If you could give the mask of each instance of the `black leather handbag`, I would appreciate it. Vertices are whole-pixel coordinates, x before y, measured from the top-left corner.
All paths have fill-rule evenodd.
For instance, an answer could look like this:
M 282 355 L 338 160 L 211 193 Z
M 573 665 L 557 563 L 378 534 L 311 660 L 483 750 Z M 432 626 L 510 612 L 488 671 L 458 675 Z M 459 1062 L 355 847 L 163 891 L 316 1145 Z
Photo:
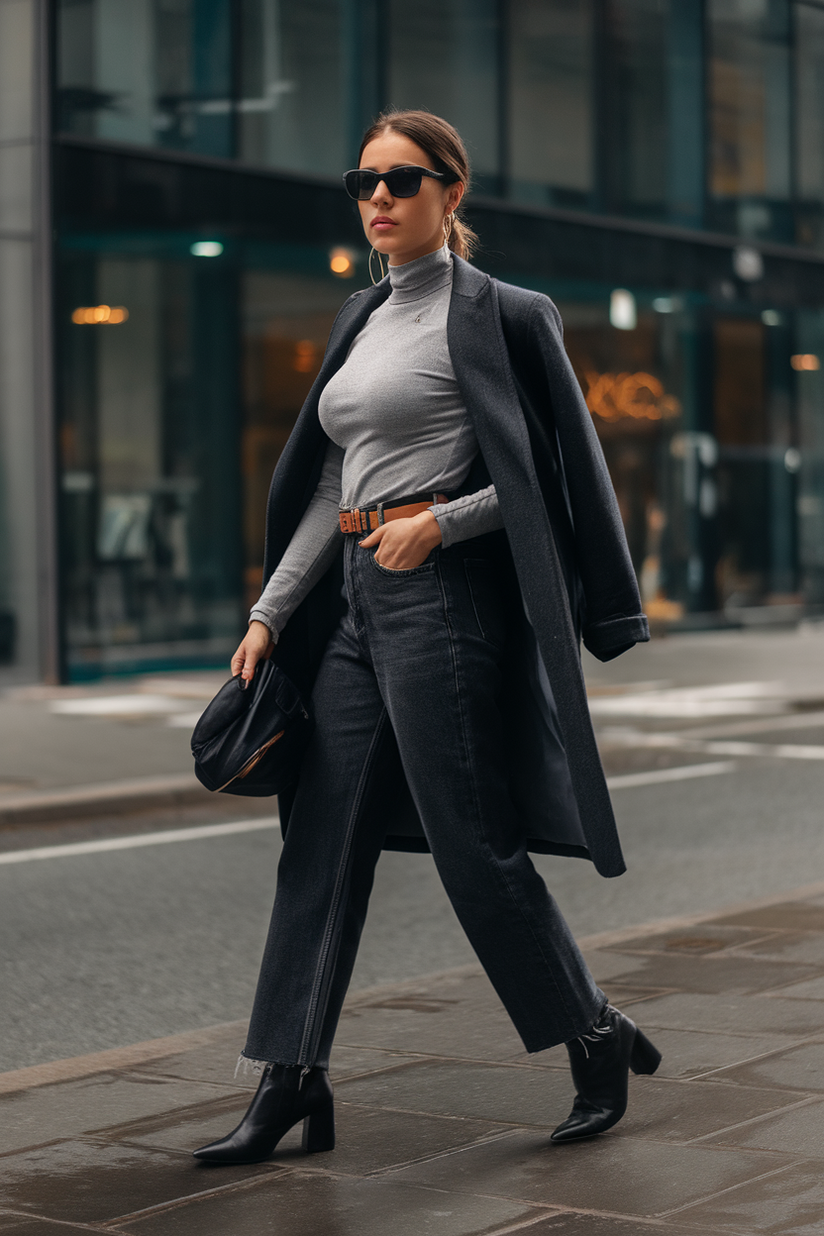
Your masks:
M 247 686 L 239 675 L 226 682 L 201 716 L 193 732 L 191 743 L 196 775 L 206 789 L 246 796 L 268 796 L 280 793 L 297 779 L 302 758 L 312 732 L 311 719 L 297 689 L 283 671 L 271 660 L 258 662 L 254 676 Z

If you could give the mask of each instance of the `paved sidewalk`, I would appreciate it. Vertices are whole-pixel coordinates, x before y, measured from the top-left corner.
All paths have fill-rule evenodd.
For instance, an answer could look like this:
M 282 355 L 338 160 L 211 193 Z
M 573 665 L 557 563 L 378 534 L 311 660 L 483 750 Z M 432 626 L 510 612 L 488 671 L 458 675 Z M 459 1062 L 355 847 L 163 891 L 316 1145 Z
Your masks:
M 632 1079 L 630 1113 L 613 1131 L 589 1142 L 553 1147 L 548 1133 L 568 1112 L 572 1094 L 563 1048 L 526 1057 L 483 974 L 474 967 L 357 995 L 345 1009 L 333 1064 L 339 1147 L 332 1153 L 304 1157 L 294 1130 L 267 1164 L 211 1170 L 192 1159 L 189 1150 L 229 1130 L 246 1106 L 253 1081 L 232 1080 L 242 1023 L 0 1075 L 0 1233 L 29 1236 L 93 1231 L 152 1236 L 400 1236 L 528 1233 L 578 1236 L 817 1234 L 824 1232 L 824 895 L 823 883 L 784 899 L 590 938 L 585 949 L 596 976 L 615 1003 L 630 1011 L 665 1054 L 656 1077 Z

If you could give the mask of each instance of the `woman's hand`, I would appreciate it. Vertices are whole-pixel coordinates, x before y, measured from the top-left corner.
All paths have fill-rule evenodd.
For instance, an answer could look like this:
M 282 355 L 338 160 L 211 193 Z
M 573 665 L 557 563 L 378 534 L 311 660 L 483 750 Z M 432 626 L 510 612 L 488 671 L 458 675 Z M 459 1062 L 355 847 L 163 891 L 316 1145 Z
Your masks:
M 407 570 L 421 565 L 433 548 L 440 544 L 442 539 L 439 525 L 433 513 L 427 510 L 411 518 L 402 518 L 383 524 L 358 544 L 367 550 L 377 546 L 375 557 L 378 564 L 392 570 Z
M 245 681 L 250 681 L 254 675 L 256 665 L 262 659 L 268 659 L 271 655 L 274 645 L 269 628 L 263 623 L 254 619 L 250 624 L 247 633 L 238 648 L 231 661 L 231 670 L 234 677 L 240 673 Z

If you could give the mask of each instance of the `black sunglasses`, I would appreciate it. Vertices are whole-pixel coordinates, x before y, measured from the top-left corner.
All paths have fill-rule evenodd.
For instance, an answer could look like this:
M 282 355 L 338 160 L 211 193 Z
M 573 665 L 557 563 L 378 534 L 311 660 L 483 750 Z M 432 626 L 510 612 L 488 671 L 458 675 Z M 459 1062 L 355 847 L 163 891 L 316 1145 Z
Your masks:
M 370 199 L 379 183 L 383 181 L 392 197 L 403 198 L 413 197 L 419 192 L 423 177 L 431 178 L 449 184 L 454 183 L 460 178 L 452 172 L 438 173 L 422 167 L 409 165 L 395 168 L 382 174 L 368 169 L 354 169 L 344 173 L 343 178 L 347 194 L 353 199 L 363 201 Z

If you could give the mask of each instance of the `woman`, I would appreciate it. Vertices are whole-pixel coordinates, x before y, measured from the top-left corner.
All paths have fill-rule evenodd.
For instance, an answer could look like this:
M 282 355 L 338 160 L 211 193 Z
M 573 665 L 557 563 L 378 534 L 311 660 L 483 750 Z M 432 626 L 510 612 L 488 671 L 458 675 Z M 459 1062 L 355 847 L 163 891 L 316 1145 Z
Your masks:
M 626 1109 L 628 1070 L 653 1073 L 661 1057 L 630 1020 L 606 1003 L 526 848 L 586 856 L 608 877 L 625 869 L 590 722 L 580 666 L 579 637 L 604 661 L 649 637 L 617 507 L 594 429 L 561 344 L 558 312 L 545 296 L 495 282 L 466 262 L 474 236 L 456 213 L 470 180 L 466 151 L 452 125 L 423 111 L 396 111 L 381 115 L 364 137 L 357 169 L 344 176 L 374 251 L 388 257 L 388 277 L 346 301 L 333 327 L 324 361 L 273 477 L 267 517 L 266 585 L 231 667 L 248 680 L 277 644 L 278 663 L 311 696 L 317 726 L 294 791 L 280 806 L 285 836 L 272 919 L 244 1055 L 264 1066 L 261 1084 L 242 1123 L 228 1136 L 194 1153 L 212 1163 L 256 1162 L 268 1156 L 286 1131 L 303 1119 L 305 1150 L 328 1150 L 335 1144 L 328 1059 L 366 913 L 375 865 L 383 846 L 430 849 L 457 916 L 530 1053 L 567 1043 L 576 1092 L 572 1113 L 551 1135 L 557 1142 L 596 1134 L 616 1124 Z

